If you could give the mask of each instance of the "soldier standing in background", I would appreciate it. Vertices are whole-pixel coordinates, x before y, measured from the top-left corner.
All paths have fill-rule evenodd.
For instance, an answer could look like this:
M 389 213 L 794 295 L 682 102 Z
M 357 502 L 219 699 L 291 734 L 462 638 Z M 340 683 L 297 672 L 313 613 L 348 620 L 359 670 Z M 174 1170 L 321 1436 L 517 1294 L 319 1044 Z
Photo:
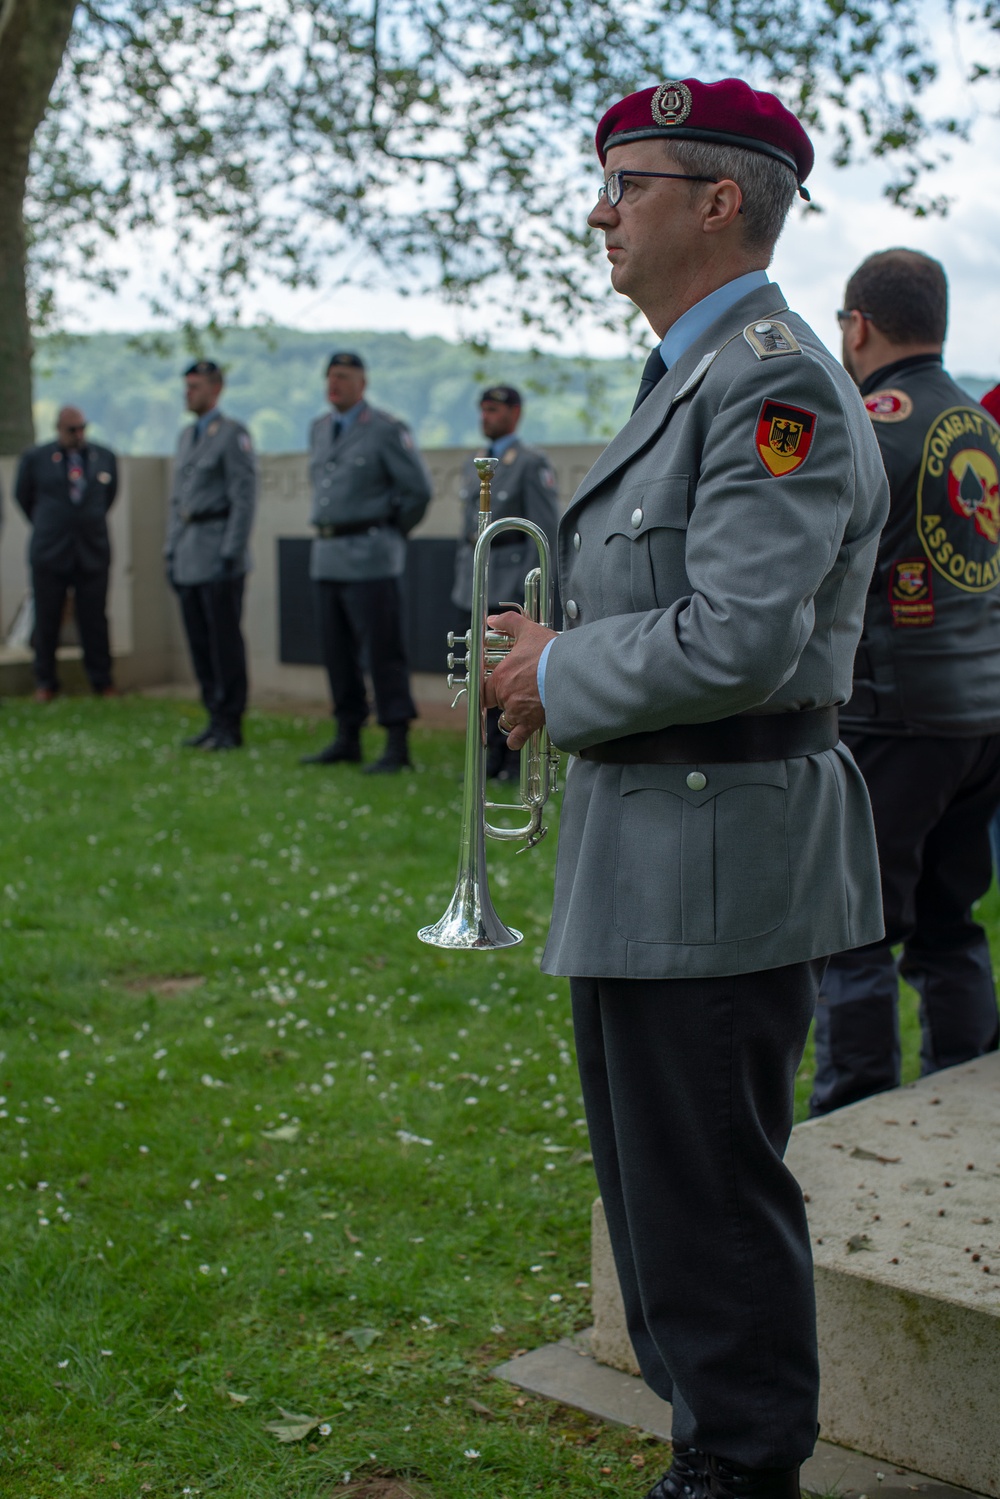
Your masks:
M 487 388 L 480 401 L 481 427 L 488 444 L 475 455 L 498 458 L 499 462 L 492 489 L 492 520 L 521 516 L 537 524 L 547 535 L 554 559 L 558 519 L 556 478 L 545 454 L 522 443 L 516 431 L 523 410 L 519 392 L 507 384 Z M 525 574 L 537 565 L 537 549 L 523 532 L 506 532 L 491 545 L 489 563 L 489 610 L 496 611 L 502 603 L 523 603 Z M 478 532 L 480 478 L 470 457 L 462 474 L 463 533 L 457 545 L 453 603 L 469 615 L 473 601 L 473 555 Z M 519 774 L 519 756 L 507 748 L 506 738 L 498 728 L 498 710 L 490 709 L 487 715 L 487 775 L 503 779 L 515 779 Z
M 821 1114 L 900 1084 L 897 971 L 919 992 L 922 1034 L 921 1063 L 925 1075 L 997 1048 L 998 1017 L 989 946 L 971 908 L 990 886 L 991 866 L 988 827 L 1000 794 L 1000 428 L 942 369 L 942 347 L 947 323 L 947 281 L 940 263 L 918 252 L 895 248 L 867 258 L 848 281 L 841 319 L 844 364 L 860 386 L 890 482 L 891 510 L 881 540 L 855 664 L 853 694 L 841 714 L 843 736 L 868 784 L 875 819 L 886 932 L 879 942 L 831 957 L 821 989 L 816 1020 L 816 1073 L 811 1112 Z M 902 943 L 898 965 L 891 949 Z
M 241 617 L 245 578 L 250 565 L 248 549 L 257 496 L 257 468 L 247 428 L 218 409 L 224 374 L 214 361 L 203 360 L 193 363 L 184 373 L 186 406 L 197 419 L 181 433 L 176 456 L 164 555 L 168 577 L 178 596 L 193 666 L 210 722 L 184 744 L 214 752 L 242 746 L 242 721 L 247 699 L 247 675 Z
M 29 551 L 35 611 L 34 645 L 35 699 L 49 702 L 59 690 L 56 653 L 67 591 L 72 588 L 85 669 L 95 694 L 114 697 L 106 605 L 110 562 L 107 515 L 118 491 L 116 456 L 107 448 L 86 442 L 86 418 L 77 407 L 65 406 L 57 417 L 57 441 L 27 450 L 20 460 L 14 496 L 33 528 Z
M 432 494 L 429 475 L 407 427 L 389 414 L 370 406 L 364 399 L 366 376 L 364 363 L 356 353 L 337 352 L 327 366 L 327 393 L 332 412 L 316 419 L 310 429 L 309 466 L 312 495 L 311 521 L 317 532 L 311 548 L 310 575 L 315 582 L 324 662 L 328 675 L 338 733 L 322 751 L 302 758 L 304 765 L 361 761 L 360 730 L 370 714 L 364 672 L 366 663 L 372 676 L 378 723 L 388 731 L 383 755 L 366 769 L 370 773 L 394 773 L 409 765 L 408 725 L 418 715 L 411 694 L 403 631 L 401 581 L 406 559 L 406 537 L 422 518 Z

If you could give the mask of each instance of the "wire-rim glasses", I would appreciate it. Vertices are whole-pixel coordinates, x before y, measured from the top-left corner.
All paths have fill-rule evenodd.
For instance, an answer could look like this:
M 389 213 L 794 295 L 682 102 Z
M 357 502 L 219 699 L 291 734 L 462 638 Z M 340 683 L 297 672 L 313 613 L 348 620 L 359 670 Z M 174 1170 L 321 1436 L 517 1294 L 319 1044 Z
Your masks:
M 617 206 L 624 194 L 624 178 L 654 178 L 695 181 L 716 184 L 720 179 L 681 173 L 658 172 L 622 169 L 609 173 L 598 192 L 598 203 L 606 199 L 610 206 Z

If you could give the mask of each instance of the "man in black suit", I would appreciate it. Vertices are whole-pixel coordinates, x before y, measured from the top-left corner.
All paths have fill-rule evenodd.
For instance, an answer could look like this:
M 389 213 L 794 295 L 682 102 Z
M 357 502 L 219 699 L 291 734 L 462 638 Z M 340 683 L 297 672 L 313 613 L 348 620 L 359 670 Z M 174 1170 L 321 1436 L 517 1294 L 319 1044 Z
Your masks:
M 117 491 L 116 456 L 108 449 L 86 441 L 86 418 L 77 407 L 65 406 L 57 417 L 57 441 L 33 447 L 21 456 L 14 495 L 33 529 L 29 552 L 35 608 L 35 653 L 36 701 L 49 702 L 59 689 L 56 658 L 61 620 L 68 590 L 72 587 L 86 673 L 93 689 L 100 696 L 114 696 L 106 607 L 110 557 L 107 516 Z

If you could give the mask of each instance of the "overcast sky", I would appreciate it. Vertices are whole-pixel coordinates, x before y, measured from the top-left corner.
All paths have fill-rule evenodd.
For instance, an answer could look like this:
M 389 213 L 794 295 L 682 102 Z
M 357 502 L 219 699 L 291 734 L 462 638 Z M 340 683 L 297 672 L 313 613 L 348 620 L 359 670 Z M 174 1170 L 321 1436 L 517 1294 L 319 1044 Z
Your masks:
M 778 247 L 771 275 L 779 281 L 791 307 L 804 316 L 833 348 L 839 340 L 834 319 L 849 272 L 870 252 L 899 244 L 921 249 L 943 261 L 951 285 L 951 317 L 945 358 L 954 373 L 1000 376 L 1000 126 L 995 118 L 979 117 L 969 142 L 953 141 L 951 163 L 928 179 L 932 193 L 946 193 L 953 201 L 947 217 L 917 219 L 888 203 L 881 194 L 885 173 L 877 166 L 836 169 L 822 135 L 817 138 L 817 163 L 808 185 L 824 213 L 803 213 L 796 205 Z M 248 315 L 263 314 L 279 323 L 319 330 L 369 329 L 440 335 L 458 339 L 482 326 L 434 297 L 403 298 L 388 285 L 378 291 L 292 292 L 270 285 L 248 303 Z M 151 324 L 135 280 L 115 297 L 64 288 L 65 303 L 80 309 L 69 325 L 77 331 L 137 330 Z M 585 324 L 576 324 L 561 346 L 564 352 L 600 356 L 624 353 L 626 342 Z M 941 86 L 946 90 L 961 87 L 957 66 L 946 65 Z M 500 346 L 518 344 L 517 335 L 497 337 Z M 521 335 L 522 345 L 531 342 L 530 334 Z M 600 173 L 595 159 L 595 184 Z

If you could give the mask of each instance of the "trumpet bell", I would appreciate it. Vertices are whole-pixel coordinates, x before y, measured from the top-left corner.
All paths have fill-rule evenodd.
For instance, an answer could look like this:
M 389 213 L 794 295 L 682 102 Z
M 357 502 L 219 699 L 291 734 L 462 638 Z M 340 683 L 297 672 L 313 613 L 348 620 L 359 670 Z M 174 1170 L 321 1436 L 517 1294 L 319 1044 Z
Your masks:
M 491 901 L 484 867 L 478 877 L 460 868 L 458 881 L 447 910 L 437 922 L 418 931 L 418 939 L 432 946 L 456 950 L 480 950 L 501 949 L 519 944 L 524 938 L 520 931 L 507 927 L 499 917 Z M 485 866 L 485 854 L 481 852 L 479 858 Z

